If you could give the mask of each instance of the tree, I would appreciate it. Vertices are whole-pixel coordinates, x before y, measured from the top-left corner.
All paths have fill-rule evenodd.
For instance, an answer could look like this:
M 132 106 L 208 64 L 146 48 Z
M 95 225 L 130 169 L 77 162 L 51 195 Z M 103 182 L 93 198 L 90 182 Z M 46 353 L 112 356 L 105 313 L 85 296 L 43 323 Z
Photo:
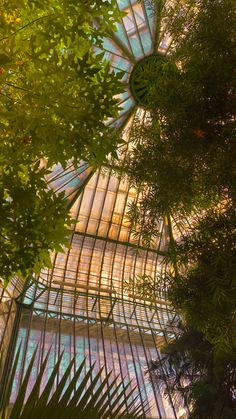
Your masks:
M 114 155 L 119 140 L 118 136 L 106 126 L 105 122 L 108 117 L 116 116 L 118 109 L 117 100 L 113 97 L 121 91 L 120 76 L 113 73 L 101 54 L 95 56 L 94 47 L 101 46 L 107 27 L 115 30 L 115 22 L 121 16 L 114 1 L 91 0 L 83 1 L 34 0 L 8 1 L 2 0 L 0 47 L 0 93 L 1 97 L 0 112 L 1 141 L 0 148 L 0 204 L 1 212 L 0 229 L 0 276 L 5 280 L 5 286 L 13 275 L 26 276 L 39 271 L 42 266 L 50 266 L 49 252 L 62 250 L 61 245 L 66 243 L 68 233 L 64 224 L 71 224 L 62 195 L 57 196 L 50 192 L 44 179 L 47 169 L 60 162 L 64 167 L 69 159 L 77 165 L 81 158 L 91 163 L 101 164 L 109 153 Z
M 0 276 L 4 281 L 6 287 L 13 275 L 18 275 L 24 278 L 33 273 L 39 273 L 42 266 L 51 266 L 49 249 L 57 251 L 63 250 L 61 245 L 68 245 L 68 237 L 69 233 L 64 224 L 71 224 L 71 220 L 62 195 L 58 196 L 47 189 L 47 185 L 44 179 L 45 169 L 41 169 L 36 170 L 37 164 L 35 163 L 28 167 L 20 162 L 15 160 L 11 153 L 8 161 L 2 162 L 1 169 L 0 186 L 1 184 L 0 205 L 1 218 L 0 223 L 1 232 L 0 241 Z
M 170 325 L 173 331 L 173 336 L 168 338 L 161 351 L 162 355 L 160 359 L 150 361 L 149 370 L 152 380 L 168 399 L 170 393 L 176 407 L 184 406 L 189 409 L 189 418 L 202 419 L 234 418 L 236 406 L 235 400 L 236 358 L 235 316 L 236 310 L 236 269 L 235 246 L 236 242 L 235 229 L 235 212 L 232 203 L 227 202 L 224 207 L 216 207 L 203 216 L 195 219 L 178 241 L 169 250 L 169 254 L 165 259 L 166 266 L 162 274 L 155 278 L 146 275 L 136 277 L 134 283 L 126 283 L 126 288 L 144 299 L 150 297 L 154 300 L 166 294 L 167 299 L 175 309 L 178 317 L 176 321 Z
M 175 41 L 173 46 L 155 77 L 155 65 L 153 69 L 152 81 L 148 94 L 149 106 L 145 124 L 136 120 L 131 131 L 131 139 L 134 145 L 126 165 L 126 171 L 135 185 L 143 191 L 138 206 L 145 210 L 137 213 L 137 221 L 141 221 L 143 231 L 146 222 L 157 226 L 158 214 L 190 214 L 194 208 L 204 209 L 227 197 L 235 200 L 235 117 L 235 73 L 234 66 L 236 17 L 230 0 L 222 1 L 200 1 L 196 3 L 194 18 L 179 12 L 174 25 L 168 15 L 162 14 L 162 18 Z M 186 2 L 191 10 L 194 2 Z M 148 213 L 149 217 L 142 216 Z
M 178 275 L 169 273 L 169 297 L 175 306 L 184 316 L 188 323 L 200 331 L 204 336 L 214 347 L 214 352 L 236 349 L 235 319 L 236 307 L 236 257 L 235 253 L 236 239 L 235 229 L 236 219 L 233 204 L 227 203 L 224 208 L 215 208 L 208 212 L 203 219 L 193 225 L 190 232 L 182 236 L 181 241 L 175 245 L 175 252 L 170 258 L 178 267 Z
M 167 383 L 173 395 L 185 405 L 189 404 L 191 412 L 188 417 L 202 419 L 234 418 L 235 414 L 235 378 L 236 374 L 235 357 L 236 350 L 235 331 L 235 280 L 236 276 L 235 243 L 235 175 L 236 171 L 235 124 L 235 37 L 236 17 L 231 0 L 173 2 L 168 11 L 168 1 L 159 11 L 173 40 L 166 59 L 160 66 L 155 80 L 155 67 L 153 67 L 152 83 L 148 92 L 148 110 L 144 121 L 135 120 L 131 133 L 134 148 L 126 161 L 125 171 L 133 183 L 141 191 L 138 203 L 130 208 L 129 215 L 135 229 L 145 240 L 158 232 L 158 225 L 161 217 L 167 216 L 170 234 L 169 255 L 165 260 L 164 278 L 143 279 L 143 285 L 138 277 L 135 289 L 143 298 L 151 293 L 158 296 L 161 291 L 158 282 L 164 283 L 168 298 L 182 320 L 183 327 L 177 331 L 177 336 L 163 348 L 163 359 L 152 363 L 152 373 L 159 383 Z M 190 13 L 186 13 L 186 6 Z
M 162 349 L 162 356 L 160 360 L 150 362 L 149 371 L 153 381 L 157 388 L 161 388 L 166 396 L 170 393 L 176 407 L 184 406 L 188 411 L 188 417 L 192 419 L 220 419 L 218 418 L 230 419 L 235 417 L 235 412 L 236 356 L 235 351 L 222 352 L 217 354 L 214 353 L 213 345 L 205 339 L 203 334 L 194 328 L 190 327 L 183 323 L 179 322 L 175 327 L 176 337 L 173 341 L 168 342 Z
M 104 61 L 102 55 L 95 55 L 93 46 L 100 46 L 107 27 L 115 30 L 114 23 L 120 16 L 114 1 L 65 1 L 51 0 L 32 1 L 24 0 L 20 2 L 3 2 L 1 21 L 2 30 L 0 63 L 1 67 L 1 119 L 2 135 L 6 142 L 19 143 L 27 149 L 32 158 L 47 157 L 49 165 L 59 162 L 65 166 L 67 160 L 72 159 L 77 163 L 81 158 L 90 162 L 102 162 L 108 153 L 115 152 L 117 137 L 113 136 L 104 123 L 107 118 L 117 114 L 118 106 L 114 95 L 120 92 L 119 76 L 112 73 L 108 63 Z M 100 20 L 95 25 L 95 19 Z

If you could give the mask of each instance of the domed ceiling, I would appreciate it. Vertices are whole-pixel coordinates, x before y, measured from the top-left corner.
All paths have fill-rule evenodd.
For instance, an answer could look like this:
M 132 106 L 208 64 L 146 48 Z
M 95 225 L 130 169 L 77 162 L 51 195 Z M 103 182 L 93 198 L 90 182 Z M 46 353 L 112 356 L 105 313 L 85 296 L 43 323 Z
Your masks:
M 172 323 L 175 313 L 167 300 L 164 287 L 157 299 L 144 299 L 126 285 L 136 278 L 146 277 L 151 278 L 156 282 L 161 277 L 163 266 L 162 262 L 168 246 L 168 226 L 165 219 L 161 220 L 158 227 L 159 231 L 149 248 L 133 232 L 127 218 L 127 212 L 132 203 L 137 203 L 138 193 L 128 180 L 115 175 L 113 165 L 108 165 L 98 169 L 82 161 L 76 170 L 70 161 L 65 169 L 59 165 L 54 166 L 52 172 L 48 177 L 49 186 L 57 192 L 64 192 L 75 223 L 70 228 L 70 247 L 64 251 L 51 254 L 52 268 L 42 269 L 36 281 L 31 281 L 25 294 L 23 302 L 33 307 L 37 325 L 41 319 L 49 324 L 60 318 L 60 338 L 63 344 L 70 338 L 69 349 L 95 356 L 102 363 L 108 362 L 108 367 L 129 375 L 137 387 L 137 393 L 142 400 L 149 400 L 151 408 L 150 417 L 177 418 L 170 404 L 160 394 L 156 395 L 149 382 L 144 384 L 144 369 L 150 359 L 155 359 L 166 334 L 173 336 Z M 129 142 L 129 131 L 133 118 L 144 118 L 148 110 L 145 106 L 145 92 L 149 81 L 145 79 L 149 66 L 156 66 L 168 50 L 169 39 L 161 27 L 158 6 L 154 12 L 148 2 L 129 0 L 118 0 L 117 7 L 126 13 L 117 26 L 117 31 L 109 34 L 103 41 L 103 50 L 115 72 L 122 71 L 124 90 L 119 96 L 121 110 L 118 118 L 107 121 L 108 125 L 123 132 L 123 139 Z M 95 351 L 102 342 L 103 348 Z M 114 349 L 115 341 L 118 349 Z
M 147 67 L 154 64 L 165 55 L 168 51 L 170 43 L 170 37 L 165 27 L 164 22 L 161 26 L 161 10 L 158 5 L 150 1 L 130 0 L 116 0 L 117 6 L 125 15 L 117 25 L 117 32 L 108 31 L 108 36 L 103 41 L 103 49 L 95 48 L 96 53 L 104 52 L 104 59 L 109 62 L 115 72 L 123 72 L 122 82 L 124 86 L 124 90 L 122 94 L 118 95 L 119 103 L 121 109 L 118 118 L 108 120 L 107 124 L 113 128 L 121 130 L 125 128 L 132 116 L 136 114 L 140 107 L 145 109 L 145 87 L 147 90 L 148 80 L 148 74 Z M 58 192 L 65 192 L 65 196 L 68 201 L 68 206 L 71 208 L 84 186 L 94 173 L 94 169 L 86 163 L 82 161 L 80 167 L 75 170 L 70 161 L 65 171 L 60 165 L 54 166 L 53 172 L 48 178 L 48 182 L 51 187 Z
M 63 169 L 60 165 L 55 166 L 48 178 L 49 185 L 57 192 L 64 192 L 75 223 L 71 228 L 71 247 L 64 252 L 52 255 L 52 262 L 53 268 L 49 270 L 42 270 L 40 276 L 42 283 L 55 287 L 62 287 L 65 291 L 70 287 L 89 286 L 96 287 L 107 286 L 112 287 L 122 300 L 122 308 L 125 300 L 128 308 L 124 310 L 126 322 L 132 312 L 134 295 L 125 288 L 126 281 L 141 275 L 147 275 L 155 279 L 162 270 L 162 259 L 165 254 L 168 243 L 168 226 L 166 220 L 161 220 L 158 227 L 159 231 L 148 248 L 131 228 L 127 215 L 130 205 L 138 201 L 138 193 L 128 180 L 115 175 L 113 165 L 108 165 L 98 169 L 82 161 L 80 166 L 75 169 L 72 163 L 68 161 L 67 169 Z M 109 61 L 115 72 L 122 71 L 123 75 L 124 92 L 119 96 L 121 109 L 118 118 L 108 121 L 109 126 L 122 130 L 124 140 L 129 142 L 129 130 L 134 116 L 143 119 L 148 110 L 145 106 L 145 91 L 140 91 L 139 80 L 150 66 L 156 66 L 168 50 L 168 36 L 161 32 L 159 9 L 154 12 L 148 2 L 125 0 L 119 0 L 116 5 L 125 13 L 115 32 L 109 33 L 107 38 L 103 40 L 103 51 L 105 51 L 105 59 Z M 149 322 L 151 318 L 152 328 L 159 330 L 169 320 L 168 313 L 161 309 L 168 305 L 163 294 L 159 305 L 162 315 L 162 319 L 157 319 L 151 312 L 143 318 L 147 332 L 150 326 Z M 113 319 L 120 319 L 121 311 L 116 303 L 113 313 Z M 68 299 L 66 309 L 70 311 Z M 97 49 L 97 54 L 102 51 Z

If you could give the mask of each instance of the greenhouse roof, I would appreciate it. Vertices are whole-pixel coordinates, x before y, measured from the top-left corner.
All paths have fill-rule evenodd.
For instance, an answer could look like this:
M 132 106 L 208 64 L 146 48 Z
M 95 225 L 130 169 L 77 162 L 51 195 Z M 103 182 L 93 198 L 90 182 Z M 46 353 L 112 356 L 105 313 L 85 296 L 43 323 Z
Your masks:
M 160 11 L 158 6 L 152 6 L 150 1 L 130 0 L 116 0 L 116 4 L 120 11 L 124 12 L 124 16 L 116 26 L 116 32 L 108 31 L 108 36 L 103 39 L 103 49 L 95 48 L 96 53 L 104 52 L 104 59 L 109 62 L 115 73 L 119 72 L 123 72 L 122 81 L 124 88 L 122 93 L 117 96 L 119 101 L 120 109 L 118 118 L 111 118 L 106 122 L 110 127 L 124 130 L 133 115 L 143 115 L 142 108 L 145 107 L 145 101 L 141 99 L 134 93 L 135 87 L 131 87 L 133 77 L 139 68 L 143 69 L 142 63 L 150 63 L 150 58 L 152 59 L 167 54 L 171 43 L 169 34 L 165 27 L 164 23 L 160 24 Z M 48 181 L 51 187 L 58 192 L 64 192 L 71 208 L 84 186 L 94 173 L 94 169 L 86 163 L 82 161 L 78 169 L 74 169 L 73 164 L 69 162 L 67 168 L 63 169 L 60 165 L 54 166 L 52 174 L 48 177 Z M 141 77 L 141 83 L 143 83 L 143 77 Z
M 134 65 L 148 56 L 158 54 L 164 54 L 168 49 L 170 38 L 167 31 L 161 27 L 158 17 L 160 8 L 151 6 L 149 2 L 134 0 L 117 0 L 117 7 L 126 14 L 117 25 L 117 32 L 109 32 L 109 36 L 103 42 L 103 51 L 105 51 L 105 57 L 111 64 L 115 72 L 123 71 L 124 75 L 122 80 L 124 84 L 124 92 L 119 95 L 121 111 L 118 119 L 110 121 L 111 126 L 119 127 L 123 127 L 127 122 L 130 117 L 137 109 L 138 104 L 133 97 L 130 87 L 130 78 Z

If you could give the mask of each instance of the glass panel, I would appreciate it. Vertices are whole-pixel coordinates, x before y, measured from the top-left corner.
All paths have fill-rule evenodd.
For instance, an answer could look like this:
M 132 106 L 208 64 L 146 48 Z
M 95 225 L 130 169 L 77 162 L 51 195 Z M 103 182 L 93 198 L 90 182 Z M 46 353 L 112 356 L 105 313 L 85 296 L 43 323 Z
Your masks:
M 60 353 L 64 352 L 61 367 L 59 380 L 72 358 L 76 356 L 76 366 L 78 367 L 86 355 L 86 367 L 83 374 L 95 362 L 95 373 L 104 365 L 103 379 L 107 376 L 108 372 L 112 371 L 110 382 L 119 374 L 125 387 L 127 380 L 132 380 L 131 386 L 128 391 L 137 386 L 132 398 L 138 396 L 144 405 L 147 401 L 150 405 L 151 409 L 149 417 L 158 418 L 160 412 L 163 419 L 171 419 L 175 417 L 168 401 L 162 399 L 160 394 L 156 395 L 156 405 L 153 404 L 153 391 L 145 372 L 149 361 L 156 358 L 157 352 L 155 340 L 153 336 L 142 335 L 140 331 L 132 331 L 127 328 L 113 327 L 84 321 L 76 322 L 73 317 L 64 318 L 60 315 L 52 316 L 49 312 L 31 311 L 24 308 L 21 317 L 18 339 L 16 347 L 18 348 L 21 342 L 21 352 L 16 373 L 11 401 L 13 403 L 23 380 L 24 373 L 36 347 L 38 349 L 28 390 L 32 389 L 38 371 L 42 362 L 50 349 L 50 353 L 48 363 L 43 378 L 43 387 L 48 379 Z M 55 380 L 55 390 L 59 381 Z

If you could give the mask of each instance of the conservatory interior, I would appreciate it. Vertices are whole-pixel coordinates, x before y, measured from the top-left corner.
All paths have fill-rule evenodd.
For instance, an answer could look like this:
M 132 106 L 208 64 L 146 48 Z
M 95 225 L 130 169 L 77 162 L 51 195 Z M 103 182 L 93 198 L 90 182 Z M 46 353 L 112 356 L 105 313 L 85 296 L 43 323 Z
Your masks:
M 160 286 L 160 278 L 164 278 L 166 273 L 166 259 L 174 241 L 179 244 L 182 231 L 178 229 L 175 218 L 168 213 L 160 215 L 148 241 L 135 232 L 129 218 L 130 208 L 138 208 L 143 192 L 123 170 L 135 145 L 132 133 L 135 124 L 149 126 L 152 110 L 149 105 L 150 87 L 163 66 L 168 66 L 168 58 L 176 49 L 176 41 L 166 26 L 167 19 L 163 18 L 162 9 L 171 10 L 183 4 L 185 14 L 191 13 L 192 7 L 196 15 L 201 2 L 116 0 L 109 2 L 120 14 L 113 30 L 108 24 L 106 33 L 93 48 L 93 55 L 103 54 L 103 59 L 111 65 L 109 71 L 120 76 L 122 88 L 115 97 L 120 104 L 117 114 L 106 119 L 105 126 L 122 136 L 122 143 L 117 147 L 116 156 L 110 156 L 101 165 L 82 156 L 78 164 L 67 158 L 67 163 L 55 162 L 45 176 L 48 189 L 57 195 L 63 195 L 72 220 L 67 226 L 69 243 L 50 253 L 50 263 L 25 277 L 15 274 L 6 285 L 3 279 L 0 291 L 0 403 L 2 419 L 8 417 L 4 405 L 7 396 L 11 411 L 24 384 L 27 369 L 32 363 L 26 391 L 22 400 L 29 398 L 46 356 L 47 361 L 42 374 L 41 392 L 61 356 L 60 371 L 52 384 L 51 393 L 56 391 L 60 380 L 73 359 L 73 365 L 68 376 L 72 380 L 79 366 L 83 363 L 81 378 L 74 385 L 74 392 L 91 368 L 101 381 L 109 377 L 101 393 L 118 376 L 115 386 L 122 393 L 123 407 L 114 417 L 138 417 L 172 419 L 193 417 L 198 418 L 233 418 L 232 413 L 227 416 L 208 416 L 203 413 L 198 416 L 191 416 L 195 398 L 188 397 L 183 404 L 177 401 L 170 378 L 170 370 L 161 363 L 164 345 L 175 339 L 181 314 L 169 296 L 165 280 Z M 160 383 L 149 370 L 155 361 L 161 366 L 165 384 Z M 141 293 L 137 285 L 137 281 L 149 280 L 153 280 L 151 293 Z M 199 127 L 192 131 L 197 142 L 203 142 L 207 130 Z M 78 416 L 68 413 L 66 417 L 110 417 L 103 412 L 96 416 L 90 412 L 87 404 L 87 413 Z M 27 413 L 20 415 L 20 411 L 15 410 L 12 418 L 45 417 Z M 125 397 L 129 393 L 133 408 L 137 406 L 137 413 L 127 413 L 128 403 Z M 169 261 L 169 269 L 177 274 L 176 260 Z M 181 381 L 182 388 L 189 386 L 188 377 Z M 95 17 L 94 24 L 97 28 L 103 17 Z M 188 223 L 196 220 L 191 213 Z M 99 8 L 103 2 L 91 1 L 85 3 L 99 3 Z M 232 403 L 235 409 L 235 388 Z M 108 404 L 114 408 L 111 396 Z M 180 10 L 178 16 L 187 17 Z M 49 218 L 44 224 L 50 224 Z M 89 385 L 90 376 L 85 387 Z

